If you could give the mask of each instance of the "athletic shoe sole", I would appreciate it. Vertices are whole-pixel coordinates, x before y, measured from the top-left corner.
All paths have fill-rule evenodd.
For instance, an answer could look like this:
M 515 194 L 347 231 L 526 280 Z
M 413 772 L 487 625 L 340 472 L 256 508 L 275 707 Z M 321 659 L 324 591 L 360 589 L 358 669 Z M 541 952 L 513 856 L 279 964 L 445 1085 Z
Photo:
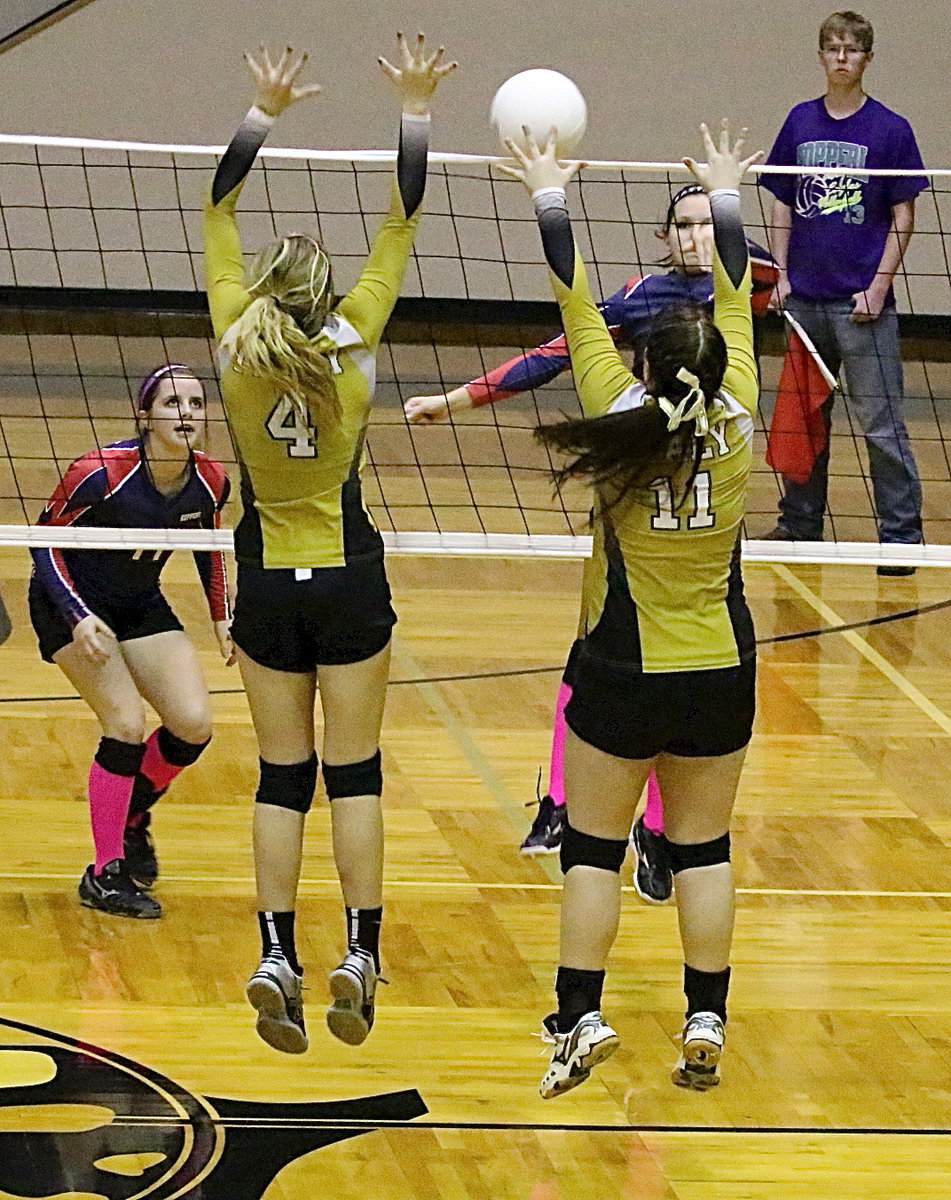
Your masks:
M 560 845 L 552 847 L 539 845 L 525 846 L 520 847 L 520 854 L 527 857 L 532 857 L 546 855 L 554 855 L 560 852 Z
M 644 891 L 638 883 L 636 869 L 632 880 L 635 891 L 640 900 L 644 903 L 655 906 L 665 906 L 669 904 L 672 898 L 673 892 L 672 892 L 662 899 L 651 895 Z
M 330 1031 L 335 1037 L 346 1044 L 355 1046 L 363 1043 L 369 1035 L 371 1026 L 363 1016 L 364 991 L 362 981 L 355 973 L 341 966 L 332 973 L 329 980 L 331 994 L 334 1002 L 327 1014 L 327 1024 Z
M 574 1089 L 590 1077 L 592 1069 L 612 1056 L 621 1044 L 618 1034 L 613 1034 L 592 1046 L 584 1056 L 576 1060 L 569 1076 L 550 1085 L 546 1091 L 539 1090 L 543 1099 L 554 1098 Z
M 274 1049 L 287 1054 L 303 1054 L 309 1047 L 307 1035 L 288 1017 L 285 996 L 278 984 L 265 978 L 253 977 L 247 986 L 246 993 L 249 1001 L 258 1013 L 256 1031 L 263 1041 Z
M 672 1074 L 672 1082 L 677 1086 L 699 1091 L 707 1091 L 720 1084 L 718 1066 L 723 1048 L 715 1041 L 699 1038 L 692 1040 L 684 1050 L 683 1056 Z
M 647 856 L 640 852 L 636 836 L 630 838 L 629 843 L 630 850 L 635 860 L 632 880 L 636 893 L 641 901 L 650 905 L 663 906 L 671 901 L 673 894 L 673 885 L 671 882 L 671 888 L 665 897 L 661 898 L 652 895 L 642 889 L 638 879 L 638 872 L 641 862 L 646 860 Z
M 150 869 L 146 870 L 139 869 L 127 859 L 130 875 L 139 888 L 145 891 L 151 890 L 155 885 L 159 877 L 159 871 Z
M 152 920 L 159 919 L 162 915 L 162 910 L 157 901 L 154 902 L 155 908 L 151 910 L 140 911 L 130 910 L 121 910 L 109 907 L 96 896 L 84 891 L 81 885 L 78 891 L 79 898 L 83 906 L 108 915 L 140 920 Z

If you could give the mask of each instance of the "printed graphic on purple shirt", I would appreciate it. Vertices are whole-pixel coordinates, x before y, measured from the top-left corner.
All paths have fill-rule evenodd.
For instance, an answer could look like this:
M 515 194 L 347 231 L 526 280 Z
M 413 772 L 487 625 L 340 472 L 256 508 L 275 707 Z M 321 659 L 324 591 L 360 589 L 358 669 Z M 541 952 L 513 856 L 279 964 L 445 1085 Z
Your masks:
M 883 177 L 868 174 L 877 169 L 921 169 L 923 164 L 910 123 L 869 96 L 860 110 L 843 120 L 830 117 L 823 98 L 797 105 L 789 114 L 767 160 L 768 164 L 822 168 L 848 168 L 848 174 L 760 175 L 760 183 L 793 210 L 788 261 L 789 274 L 793 295 L 812 301 L 844 301 L 870 286 L 881 261 L 896 205 L 913 199 L 929 185 L 925 176 Z

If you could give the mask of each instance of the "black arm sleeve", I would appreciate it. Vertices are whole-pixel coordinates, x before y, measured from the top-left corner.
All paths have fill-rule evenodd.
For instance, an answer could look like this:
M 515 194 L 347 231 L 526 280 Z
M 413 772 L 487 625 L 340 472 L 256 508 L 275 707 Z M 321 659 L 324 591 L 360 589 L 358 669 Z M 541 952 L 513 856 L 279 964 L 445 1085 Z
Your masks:
M 540 193 L 535 199 L 535 209 L 546 259 L 551 270 L 566 287 L 571 288 L 573 284 L 575 261 L 575 247 L 566 197 L 562 190 L 554 189 Z
M 749 259 L 749 251 L 742 220 L 739 194 L 731 191 L 715 191 L 710 196 L 716 249 L 722 264 L 734 287 L 738 288 L 743 279 Z
M 259 115 L 258 110 L 252 109 L 239 127 L 218 166 L 212 186 L 212 202 L 216 205 L 246 178 L 254 163 L 255 159 L 271 128 L 272 121 Z
M 428 117 L 420 117 L 403 113 L 401 124 L 397 165 L 397 180 L 405 215 L 408 219 L 415 214 L 422 202 L 426 187 L 430 122 Z

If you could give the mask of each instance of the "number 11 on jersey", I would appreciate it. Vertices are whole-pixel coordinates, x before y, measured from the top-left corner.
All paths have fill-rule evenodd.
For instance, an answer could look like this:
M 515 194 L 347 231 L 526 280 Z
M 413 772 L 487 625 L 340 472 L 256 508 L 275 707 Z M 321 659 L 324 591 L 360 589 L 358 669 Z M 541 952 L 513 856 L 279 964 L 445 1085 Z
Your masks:
M 691 530 L 711 528 L 715 525 L 716 516 L 711 507 L 711 476 L 709 471 L 698 472 L 692 487 L 693 511 L 687 517 L 687 529 Z M 655 495 L 656 513 L 651 519 L 651 529 L 673 531 L 681 529 L 681 516 L 675 511 L 673 486 L 670 478 L 660 478 L 653 481 L 650 486 Z

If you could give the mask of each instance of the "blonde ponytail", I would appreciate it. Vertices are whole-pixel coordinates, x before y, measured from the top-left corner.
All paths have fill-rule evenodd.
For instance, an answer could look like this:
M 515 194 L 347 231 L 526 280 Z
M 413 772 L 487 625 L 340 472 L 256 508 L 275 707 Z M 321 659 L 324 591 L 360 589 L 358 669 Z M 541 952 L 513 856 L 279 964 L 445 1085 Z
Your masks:
M 328 313 L 333 295 L 329 260 L 319 244 L 309 238 L 294 236 L 263 250 L 255 260 L 250 291 L 255 298 L 222 339 L 221 346 L 236 372 L 248 374 L 278 385 L 308 423 L 312 423 L 322 409 L 339 419 L 341 411 L 331 362 L 316 341 Z

